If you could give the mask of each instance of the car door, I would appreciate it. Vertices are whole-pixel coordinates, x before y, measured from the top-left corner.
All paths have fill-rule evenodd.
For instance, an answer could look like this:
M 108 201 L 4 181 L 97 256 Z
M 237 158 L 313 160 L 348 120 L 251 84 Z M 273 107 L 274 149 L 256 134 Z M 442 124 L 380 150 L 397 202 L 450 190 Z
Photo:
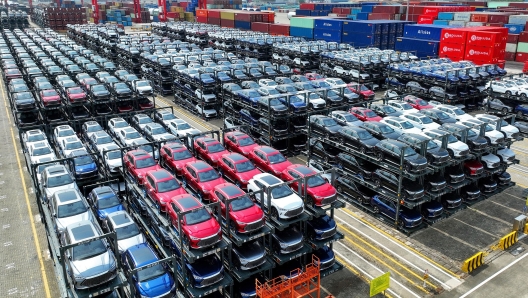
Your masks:
M 290 177 L 294 179 L 298 179 L 303 178 L 299 174 L 292 170 L 288 170 L 288 173 Z M 297 181 L 296 182 L 292 182 L 290 185 L 293 191 L 297 192 L 299 184 L 301 184 L 301 188 L 302 187 L 302 183 L 300 183 Z
M 314 146 L 313 145 L 314 150 L 313 151 L 314 155 L 315 155 L 323 159 L 324 159 L 326 153 L 324 148 L 321 142 L 316 142 Z
M 359 144 L 360 142 L 359 137 L 356 131 L 352 130 L 346 130 L 345 133 L 346 137 L 347 137 L 348 141 L 347 143 L 356 149 L 360 148 Z
M 150 175 L 147 175 L 145 181 L 145 188 L 148 196 L 155 202 L 156 202 L 156 184 L 155 182 Z
M 224 164 L 227 166 L 225 170 L 224 175 L 226 175 L 227 178 L 233 181 L 237 181 L 238 180 L 237 178 L 235 166 L 229 159 L 223 158 Z
M 255 197 L 258 202 L 263 206 L 267 206 L 267 199 L 266 188 L 260 181 L 256 180 L 254 180 L 254 182 L 258 189 L 256 190 L 262 192 L 255 193 Z
M 189 181 L 189 183 L 192 189 L 193 189 L 198 192 L 199 186 L 198 184 L 200 183 L 199 180 L 198 176 L 196 172 L 193 168 L 190 167 L 188 168 L 191 178 Z
M 218 199 L 218 200 L 220 207 L 221 211 L 221 215 L 225 218 L 226 218 L 226 203 L 225 205 L 226 199 L 223 194 L 218 191 L 215 191 L 215 194 Z

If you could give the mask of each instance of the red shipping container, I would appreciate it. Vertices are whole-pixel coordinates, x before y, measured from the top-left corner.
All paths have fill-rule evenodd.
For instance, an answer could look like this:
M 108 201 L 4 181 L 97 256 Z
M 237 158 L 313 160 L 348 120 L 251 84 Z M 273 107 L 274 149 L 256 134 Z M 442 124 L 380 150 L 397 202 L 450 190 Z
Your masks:
M 216 25 L 220 26 L 221 25 L 221 21 L 220 20 L 222 19 L 216 18 L 209 18 L 211 17 L 207 18 L 207 23 L 210 24 Z
M 473 32 L 468 32 L 467 37 L 467 44 L 476 45 L 474 46 L 491 47 L 500 47 L 501 43 L 501 39 L 499 35 L 502 33 L 496 32 L 475 31 Z
M 423 6 L 410 6 L 408 10 L 410 15 L 413 14 L 418 15 L 422 14 L 424 10 L 427 7 Z
M 472 13 L 471 16 L 470 21 L 475 22 L 488 22 L 488 14 L 480 13 Z
M 516 54 L 515 61 L 518 62 L 527 62 L 528 60 L 528 53 L 518 52 Z
M 215 18 L 221 19 L 219 18 L 221 18 L 220 14 L 221 14 L 220 10 L 208 10 L 208 17 Z
M 440 41 L 442 42 L 451 43 L 465 44 L 466 42 L 467 31 L 466 31 L 459 29 L 443 29 L 442 32 Z
M 208 15 L 208 10 L 204 9 L 196 9 L 196 16 L 199 17 L 207 17 Z
M 345 14 L 347 15 L 351 14 L 351 10 L 353 9 L 349 8 L 342 8 L 341 14 Z
M 409 14 L 408 17 L 408 21 L 410 21 L 417 22 L 420 15 L 418 14 Z M 405 14 L 401 14 L 400 16 L 400 20 L 405 21 L 406 21 L 406 16 Z
M 370 13 L 368 16 L 368 20 L 393 20 L 394 18 L 394 14 L 384 13 Z
M 301 3 L 300 5 L 300 9 L 305 10 L 313 10 L 311 11 L 315 10 L 315 4 L 313 3 Z
M 399 13 L 400 9 L 400 6 L 382 5 L 375 5 L 377 6 L 373 6 L 373 8 L 372 12 L 375 13 L 386 13 L 395 14 Z
M 488 22 L 493 23 L 508 23 L 509 19 L 509 15 L 490 15 L 488 18 Z
M 519 34 L 508 34 L 507 43 L 518 43 L 519 38 Z
M 465 46 L 464 44 L 456 43 L 447 43 L 441 42 L 439 46 L 439 54 L 442 55 L 461 57 L 465 56 Z
M 269 23 L 257 22 L 253 22 L 251 25 L 251 30 L 254 31 L 258 32 L 269 33 L 270 25 Z
M 435 17 L 431 16 L 424 15 L 420 15 L 418 18 L 418 24 L 433 24 Z
M 524 31 L 520 33 L 518 38 L 518 42 L 528 42 L 528 31 Z
M 464 58 L 471 61 L 488 61 L 485 63 L 494 63 L 498 60 L 495 56 L 495 49 L 493 48 L 486 47 L 482 47 L 471 45 L 467 45 L 465 51 L 465 53 Z
M 423 10 L 422 14 L 433 16 L 436 18 L 438 15 L 438 14 L 440 11 L 445 11 L 445 8 L 444 10 L 440 10 L 440 8 L 438 7 L 428 7 Z
M 221 19 L 221 26 L 223 27 L 234 28 L 235 26 L 234 22 L 236 21 L 233 20 Z
M 336 7 L 335 6 L 332 10 L 332 13 L 334 13 L 338 14 L 342 12 L 342 8 Z
M 289 36 L 290 32 L 290 26 L 287 24 L 270 24 L 269 31 L 270 34 L 273 35 L 282 35 Z

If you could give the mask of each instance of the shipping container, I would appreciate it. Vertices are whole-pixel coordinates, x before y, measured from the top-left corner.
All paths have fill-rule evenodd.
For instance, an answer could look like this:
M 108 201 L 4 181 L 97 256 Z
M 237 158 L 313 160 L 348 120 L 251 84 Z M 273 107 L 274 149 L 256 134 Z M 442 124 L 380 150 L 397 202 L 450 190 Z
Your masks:
M 489 15 L 486 13 L 471 13 L 471 16 L 470 21 L 473 22 L 488 22 Z
M 221 17 L 221 11 L 219 10 L 208 10 L 207 15 L 208 13 L 208 17 L 216 18 L 220 19 Z
M 343 32 L 360 32 L 368 34 L 377 34 L 381 33 L 381 24 L 378 22 L 355 21 L 344 21 L 343 24 Z
M 428 40 L 440 41 L 441 33 L 442 35 L 442 30 L 446 28 L 446 26 L 440 25 L 419 25 L 407 24 L 404 28 L 404 37 L 419 39 Z
M 342 31 L 343 27 L 343 20 L 331 19 L 315 19 L 314 24 L 314 29 L 334 30 Z
M 528 61 L 528 53 L 524 53 L 518 52 L 517 51 L 515 61 L 518 62 L 523 62 L 523 63 Z
M 467 32 L 462 30 L 445 28 L 442 31 L 440 40 L 445 43 L 449 43 L 454 44 L 454 43 L 461 44 L 465 44 L 466 42 Z
M 505 24 L 504 27 L 507 28 L 508 28 L 508 32 L 513 34 L 517 34 L 523 31 L 524 31 L 525 24 Z
M 516 52 L 506 52 L 505 55 L 505 60 L 508 61 L 515 61 Z
M 393 20 L 395 16 L 394 14 L 384 13 L 370 13 L 368 16 L 368 20 Z
M 286 24 L 270 24 L 269 31 L 270 34 L 273 35 L 280 35 L 289 36 L 290 34 L 290 25 Z
M 438 15 L 437 19 L 440 20 L 453 20 L 454 14 L 455 13 L 449 12 L 440 12 Z
M 220 18 L 224 20 L 230 20 L 234 21 L 235 19 L 235 13 L 231 11 L 221 11 L 220 14 Z
M 296 15 L 299 16 L 311 16 L 313 10 L 299 9 L 296 10 Z
M 519 34 L 508 34 L 507 43 L 517 43 L 519 40 Z
M 269 33 L 270 29 L 270 24 L 268 23 L 258 22 L 254 22 L 252 23 L 251 24 L 251 30 L 257 32 Z
M 292 17 L 290 21 L 290 26 L 293 27 L 300 28 L 304 28 L 313 29 L 314 27 L 314 18 L 304 17 Z
M 234 22 L 235 28 L 249 30 L 251 30 L 251 22 L 239 21 L 235 20 Z
M 498 50 L 497 53 L 494 48 L 489 47 L 485 47 L 470 45 L 466 45 L 465 53 L 464 58 L 471 61 L 487 61 L 487 63 L 494 63 L 498 61 L 497 54 Z
M 342 38 L 342 42 L 352 44 L 357 47 L 371 46 L 378 47 L 381 43 L 380 35 L 378 34 L 368 34 L 357 32 L 343 32 Z
M 341 43 L 342 41 L 342 33 L 343 32 L 334 30 L 318 29 L 314 29 L 313 31 L 315 40 L 324 40 L 330 42 L 336 42 Z
M 515 24 L 522 25 L 524 26 L 528 20 L 528 15 L 510 15 L 509 18 L 508 23 L 511 24 Z
M 221 24 L 221 19 L 217 18 L 207 18 L 207 23 L 210 24 L 216 25 L 220 26 Z M 197 18 L 199 18 L 198 16 Z M 198 22 L 200 22 L 199 20 Z
M 197 16 L 196 19 L 197 22 L 202 23 L 208 23 L 208 19 L 210 18 L 203 16 Z
M 454 12 L 453 20 L 456 21 L 463 21 L 467 22 L 471 21 L 471 13 L 467 12 L 456 12 L 455 14 Z
M 290 34 L 291 36 L 302 37 L 309 39 L 313 39 L 314 30 L 310 28 L 306 28 L 296 27 L 290 26 Z
M 501 47 L 502 43 L 502 39 L 500 32 L 475 31 L 469 31 L 467 35 L 467 44 L 484 47 Z
M 439 46 L 439 57 L 446 57 L 456 61 L 465 59 L 464 58 L 465 52 L 465 46 L 464 44 L 456 43 L 451 43 L 441 42 Z
M 221 26 L 223 27 L 234 28 L 235 26 L 235 22 L 234 20 L 222 19 L 221 20 Z
M 419 39 L 411 38 L 401 37 L 396 39 L 395 50 L 400 51 L 416 51 L 416 55 L 420 58 L 430 58 L 438 55 L 439 41 L 435 41 Z
M 516 52 L 518 48 L 518 44 L 514 43 L 507 43 L 505 49 L 506 52 Z
M 315 4 L 311 3 L 301 3 L 300 5 L 300 9 L 303 10 L 314 10 L 315 8 Z

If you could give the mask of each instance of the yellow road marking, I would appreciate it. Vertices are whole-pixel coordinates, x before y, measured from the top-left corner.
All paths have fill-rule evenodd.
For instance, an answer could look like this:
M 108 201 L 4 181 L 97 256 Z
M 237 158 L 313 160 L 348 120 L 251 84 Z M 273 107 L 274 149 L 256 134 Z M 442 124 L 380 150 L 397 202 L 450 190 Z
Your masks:
M 429 291 L 420 285 L 416 283 L 399 271 L 394 268 L 386 262 L 378 257 L 358 243 L 352 241 L 349 237 L 345 237 L 344 241 L 351 244 L 355 246 L 371 257 L 391 270 L 395 274 L 400 276 L 406 280 L 412 285 L 426 293 L 430 293 Z M 403 266 L 398 263 L 391 258 L 387 256 L 390 260 L 399 265 L 403 268 Z M 432 284 L 430 284 L 434 287 L 437 287 Z M 419 279 L 421 280 L 420 276 Z
M 34 217 L 31 208 L 27 188 L 22 170 L 22 163 L 21 163 L 16 142 L 16 140 L 12 126 L 10 125 L 10 129 L 12 141 L 14 148 L 15 155 L 17 160 L 19 174 L 21 179 L 24 194 L 27 208 L 30 219 L 31 228 L 33 236 L 35 247 L 36 245 L 37 255 L 39 260 L 40 266 L 40 270 L 42 275 L 45 293 L 46 293 L 46 297 L 51 298 L 47 277 L 41 252 L 41 248 L 36 229 L 34 222 Z M 9 114 L 10 108 L 7 104 L 7 97 L 5 91 L 3 87 L 3 79 L 0 83 L 0 88 L 3 96 L 6 109 L 6 113 L 8 121 L 11 124 L 13 124 Z
M 336 260 L 342 264 L 345 268 L 349 270 L 361 279 L 365 281 L 369 285 L 371 281 L 366 277 L 364 276 L 354 268 L 348 264 L 348 262 L 340 257 L 336 255 L 335 256 Z M 385 296 L 390 298 L 393 297 L 388 294 L 385 294 Z
M 507 170 L 510 171 L 512 171 L 518 173 L 520 175 L 525 177 L 528 176 L 528 173 L 517 170 L 514 168 L 510 167 L 509 166 Z M 517 183 L 515 184 L 519 185 L 521 184 Z
M 413 248 L 409 246 L 400 240 L 387 233 L 364 219 L 360 217 L 359 217 L 349 210 L 345 208 L 343 208 L 339 209 L 345 212 L 366 224 L 384 235 L 397 242 L 408 249 L 409 250 L 415 253 L 431 263 L 457 278 L 459 278 L 459 276 L 450 270 L 439 264 L 428 257 L 422 254 Z
M 174 104 L 170 103 L 165 100 L 165 98 L 157 97 L 155 98 L 160 101 L 169 106 L 172 106 L 175 110 L 196 122 L 199 125 L 209 130 L 213 130 L 213 127 L 206 123 L 201 119 L 197 117 L 194 115 L 190 114 L 185 110 L 182 109 L 178 106 Z
M 516 185 L 521 187 L 524 188 L 528 188 L 528 186 L 526 186 L 522 184 L 516 182 Z

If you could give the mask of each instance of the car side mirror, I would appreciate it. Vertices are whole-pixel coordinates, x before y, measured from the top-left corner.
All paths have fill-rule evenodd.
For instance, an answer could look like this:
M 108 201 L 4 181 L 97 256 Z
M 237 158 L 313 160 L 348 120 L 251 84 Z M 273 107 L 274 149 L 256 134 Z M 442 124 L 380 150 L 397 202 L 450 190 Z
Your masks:
M 69 258 L 67 259 L 71 261 L 72 259 L 72 257 L 71 256 L 66 257 Z

